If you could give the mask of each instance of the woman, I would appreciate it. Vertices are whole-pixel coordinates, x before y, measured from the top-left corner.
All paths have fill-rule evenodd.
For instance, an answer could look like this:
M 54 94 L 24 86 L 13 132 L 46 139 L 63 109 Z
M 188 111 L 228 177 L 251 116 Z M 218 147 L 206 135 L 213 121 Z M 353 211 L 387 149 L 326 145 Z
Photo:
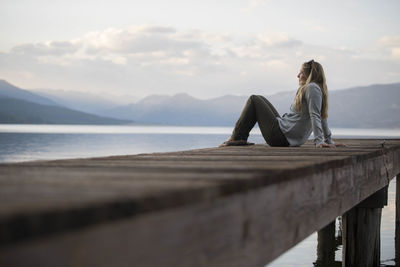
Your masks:
M 263 137 L 270 146 L 300 146 L 305 143 L 312 131 L 314 135 L 314 143 L 316 147 L 328 147 L 344 146 L 343 144 L 335 143 L 331 137 L 331 132 L 327 125 L 328 109 L 328 95 L 325 75 L 321 64 L 312 60 L 303 64 L 298 76 L 300 86 L 297 92 L 294 102 L 290 108 L 290 112 L 285 114 L 281 117 L 273 106 L 265 97 L 253 95 L 249 98 L 236 125 L 230 138 L 220 146 L 245 145 L 253 145 L 247 141 L 249 134 L 257 121 Z

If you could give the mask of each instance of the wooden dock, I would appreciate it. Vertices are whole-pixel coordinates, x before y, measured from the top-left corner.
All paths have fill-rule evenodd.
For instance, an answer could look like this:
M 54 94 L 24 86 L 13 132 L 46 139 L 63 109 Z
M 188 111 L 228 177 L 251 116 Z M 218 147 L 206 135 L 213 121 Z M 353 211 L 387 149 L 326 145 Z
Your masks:
M 400 140 L 353 140 L 339 140 L 349 146 L 344 148 L 326 149 L 316 149 L 311 143 L 295 148 L 276 148 L 265 145 L 238 147 L 211 148 L 179 152 L 146 154 L 100 158 L 42 161 L 8 164 L 0 164 L 0 266 L 134 266 L 145 267 L 162 266 L 166 267 L 223 266 L 264 266 L 314 232 L 319 230 L 379 190 L 388 185 L 391 179 L 400 173 Z

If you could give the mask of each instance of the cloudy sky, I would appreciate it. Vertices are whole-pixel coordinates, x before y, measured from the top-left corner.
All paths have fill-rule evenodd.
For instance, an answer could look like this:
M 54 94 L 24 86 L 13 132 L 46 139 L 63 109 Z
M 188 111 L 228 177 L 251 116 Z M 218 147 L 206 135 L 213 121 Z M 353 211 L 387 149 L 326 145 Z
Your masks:
M 114 94 L 139 98 L 151 94 L 172 94 L 184 92 L 200 98 L 208 98 L 229 94 L 248 95 L 254 93 L 268 95 L 278 92 L 296 89 L 298 69 L 305 60 L 314 59 L 323 64 L 328 79 L 328 87 L 332 90 L 376 83 L 391 83 L 400 81 L 400 0 L 341 0 L 329 1 L 311 0 L 295 1 L 243 0 L 195 1 L 171 0 L 167 1 L 157 0 L 136 1 L 120 0 L 106 1 L 98 0 L 0 0 L 0 77 L 22 88 L 48 88 L 90 92 L 102 95 Z

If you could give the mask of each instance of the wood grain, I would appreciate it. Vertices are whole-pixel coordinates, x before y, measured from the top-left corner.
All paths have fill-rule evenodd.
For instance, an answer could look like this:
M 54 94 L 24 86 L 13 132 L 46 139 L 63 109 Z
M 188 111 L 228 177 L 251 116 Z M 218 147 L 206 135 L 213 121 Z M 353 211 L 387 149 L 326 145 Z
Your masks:
M 347 144 L 345 148 L 317 149 L 310 143 L 296 148 L 275 148 L 264 145 L 241 147 L 210 148 L 185 151 L 71 160 L 40 161 L 0 165 L 0 266 L 123 266 L 263 266 L 314 232 L 320 229 L 389 183 L 390 179 L 400 172 L 400 140 L 386 140 L 385 145 L 381 145 L 382 140 L 364 139 L 339 140 Z

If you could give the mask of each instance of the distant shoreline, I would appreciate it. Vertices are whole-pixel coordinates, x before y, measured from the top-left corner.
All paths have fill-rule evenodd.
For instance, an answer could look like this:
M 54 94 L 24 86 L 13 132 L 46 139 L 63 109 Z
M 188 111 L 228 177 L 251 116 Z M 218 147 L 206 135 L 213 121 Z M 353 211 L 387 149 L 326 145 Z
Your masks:
M 172 125 L 150 124 L 137 124 L 115 125 L 63 124 L 0 124 L 0 133 L 26 133 L 71 134 L 223 134 L 223 135 L 232 133 L 233 126 L 192 126 Z M 332 132 L 334 137 L 346 136 L 347 137 L 395 137 L 400 138 L 400 128 L 351 128 L 331 127 Z M 257 126 L 251 133 L 252 134 L 260 135 L 261 133 Z

